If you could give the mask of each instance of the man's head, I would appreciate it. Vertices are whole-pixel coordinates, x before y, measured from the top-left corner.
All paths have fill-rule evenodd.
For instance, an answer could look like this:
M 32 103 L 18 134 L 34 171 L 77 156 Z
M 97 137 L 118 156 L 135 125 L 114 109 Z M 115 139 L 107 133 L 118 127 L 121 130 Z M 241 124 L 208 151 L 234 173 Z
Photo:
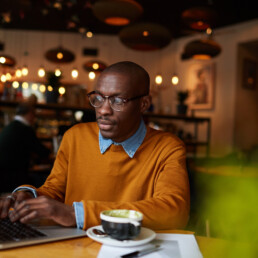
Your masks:
M 123 106 L 119 112 L 110 106 L 110 101 L 105 98 L 105 100 L 101 106 L 95 107 L 96 111 L 96 118 L 101 133 L 103 137 L 112 139 L 117 142 L 121 142 L 127 139 L 137 131 L 142 117 L 142 113 L 146 111 L 149 108 L 151 101 L 149 94 L 149 85 L 150 81 L 148 73 L 140 66 L 132 62 L 125 61 L 123 62 L 115 63 L 107 68 L 101 73 L 99 78 L 95 87 L 96 92 L 103 96 L 114 97 L 120 97 L 124 99 Z
M 34 105 L 30 102 L 22 102 L 24 103 L 19 104 L 16 110 L 16 115 L 22 116 L 30 125 L 33 125 L 35 120 L 35 105 Z

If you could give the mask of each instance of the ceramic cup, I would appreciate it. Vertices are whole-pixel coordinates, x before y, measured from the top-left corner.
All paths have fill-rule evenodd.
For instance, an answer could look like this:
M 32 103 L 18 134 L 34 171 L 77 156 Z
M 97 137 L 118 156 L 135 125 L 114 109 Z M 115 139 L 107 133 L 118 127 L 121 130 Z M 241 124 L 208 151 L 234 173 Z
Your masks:
M 106 210 L 101 212 L 100 214 L 101 222 L 103 229 L 105 232 L 107 234 L 112 238 L 119 240 L 128 240 L 136 238 L 140 233 L 143 216 L 144 215 L 140 212 L 133 210 L 119 209 L 117 210 Z

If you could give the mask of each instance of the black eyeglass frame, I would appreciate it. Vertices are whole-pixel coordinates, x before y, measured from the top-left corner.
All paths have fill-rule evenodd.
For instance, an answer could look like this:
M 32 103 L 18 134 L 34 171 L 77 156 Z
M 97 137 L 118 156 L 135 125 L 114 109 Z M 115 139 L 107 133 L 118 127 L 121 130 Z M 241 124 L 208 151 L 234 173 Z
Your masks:
M 137 96 L 130 98 L 124 98 L 116 96 L 105 96 L 99 92 L 97 91 L 92 91 L 86 95 L 89 97 L 89 100 L 91 95 L 96 94 L 100 95 L 104 100 L 102 104 L 99 106 L 94 106 L 91 102 L 91 100 L 90 102 L 93 107 L 101 107 L 103 104 L 106 98 L 107 99 L 108 99 L 110 105 L 113 110 L 112 104 L 110 100 L 110 98 L 115 97 L 116 97 L 120 98 L 123 102 L 123 104 L 127 103 L 127 102 L 141 98 L 145 96 L 148 96 L 148 94 L 145 94 Z M 115 111 L 119 111 L 121 110 L 117 110 Z

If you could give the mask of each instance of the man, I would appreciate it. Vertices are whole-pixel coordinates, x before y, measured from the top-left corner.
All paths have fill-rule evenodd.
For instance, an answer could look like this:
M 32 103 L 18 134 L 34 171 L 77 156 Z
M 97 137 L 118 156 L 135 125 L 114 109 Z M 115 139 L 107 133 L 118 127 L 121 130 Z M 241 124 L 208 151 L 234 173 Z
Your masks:
M 0 173 L 1 179 L 0 188 L 0 192 L 10 192 L 18 185 L 28 182 L 28 171 L 31 164 L 32 158 L 47 158 L 50 152 L 50 150 L 43 145 L 37 137 L 33 128 L 35 117 L 35 110 L 34 106 L 36 101 L 32 95 L 28 100 L 18 105 L 15 116 L 13 121 L 8 124 L 0 133 Z
M 135 63 L 126 61 L 113 64 L 104 70 L 100 75 L 94 91 L 88 94 L 91 104 L 95 107 L 97 123 L 81 123 L 74 126 L 65 133 L 51 173 L 43 186 L 36 190 L 39 198 L 32 198 L 31 192 L 16 192 L 11 196 L 2 200 L 0 204 L 0 213 L 1 217 L 7 216 L 10 205 L 15 200 L 14 211 L 9 214 L 10 219 L 14 221 L 19 220 L 24 223 L 32 219 L 40 217 L 47 217 L 64 226 L 76 226 L 85 229 L 100 224 L 100 211 L 110 209 L 132 209 L 141 211 L 144 215 L 143 226 L 154 229 L 164 229 L 183 228 L 188 221 L 189 207 L 189 187 L 185 161 L 185 149 L 181 140 L 169 133 L 154 130 L 144 124 L 142 114 L 149 108 L 151 101 L 149 94 L 149 75 L 144 69 Z

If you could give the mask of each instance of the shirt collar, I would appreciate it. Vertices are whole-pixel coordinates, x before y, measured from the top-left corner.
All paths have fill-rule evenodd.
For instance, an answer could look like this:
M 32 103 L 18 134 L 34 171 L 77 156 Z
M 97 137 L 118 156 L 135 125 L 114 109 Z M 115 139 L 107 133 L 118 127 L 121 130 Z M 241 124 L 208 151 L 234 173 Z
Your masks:
M 14 120 L 18 121 L 28 126 L 30 126 L 30 123 L 23 117 L 19 115 L 15 115 Z
M 139 127 L 135 134 L 126 140 L 120 143 L 117 143 L 113 141 L 110 139 L 104 138 L 99 131 L 99 142 L 100 150 L 101 154 L 105 153 L 108 148 L 113 144 L 118 145 L 122 145 L 123 148 L 130 158 L 133 158 L 134 155 L 142 143 L 145 137 L 146 133 L 146 127 L 143 120 L 142 119 Z

